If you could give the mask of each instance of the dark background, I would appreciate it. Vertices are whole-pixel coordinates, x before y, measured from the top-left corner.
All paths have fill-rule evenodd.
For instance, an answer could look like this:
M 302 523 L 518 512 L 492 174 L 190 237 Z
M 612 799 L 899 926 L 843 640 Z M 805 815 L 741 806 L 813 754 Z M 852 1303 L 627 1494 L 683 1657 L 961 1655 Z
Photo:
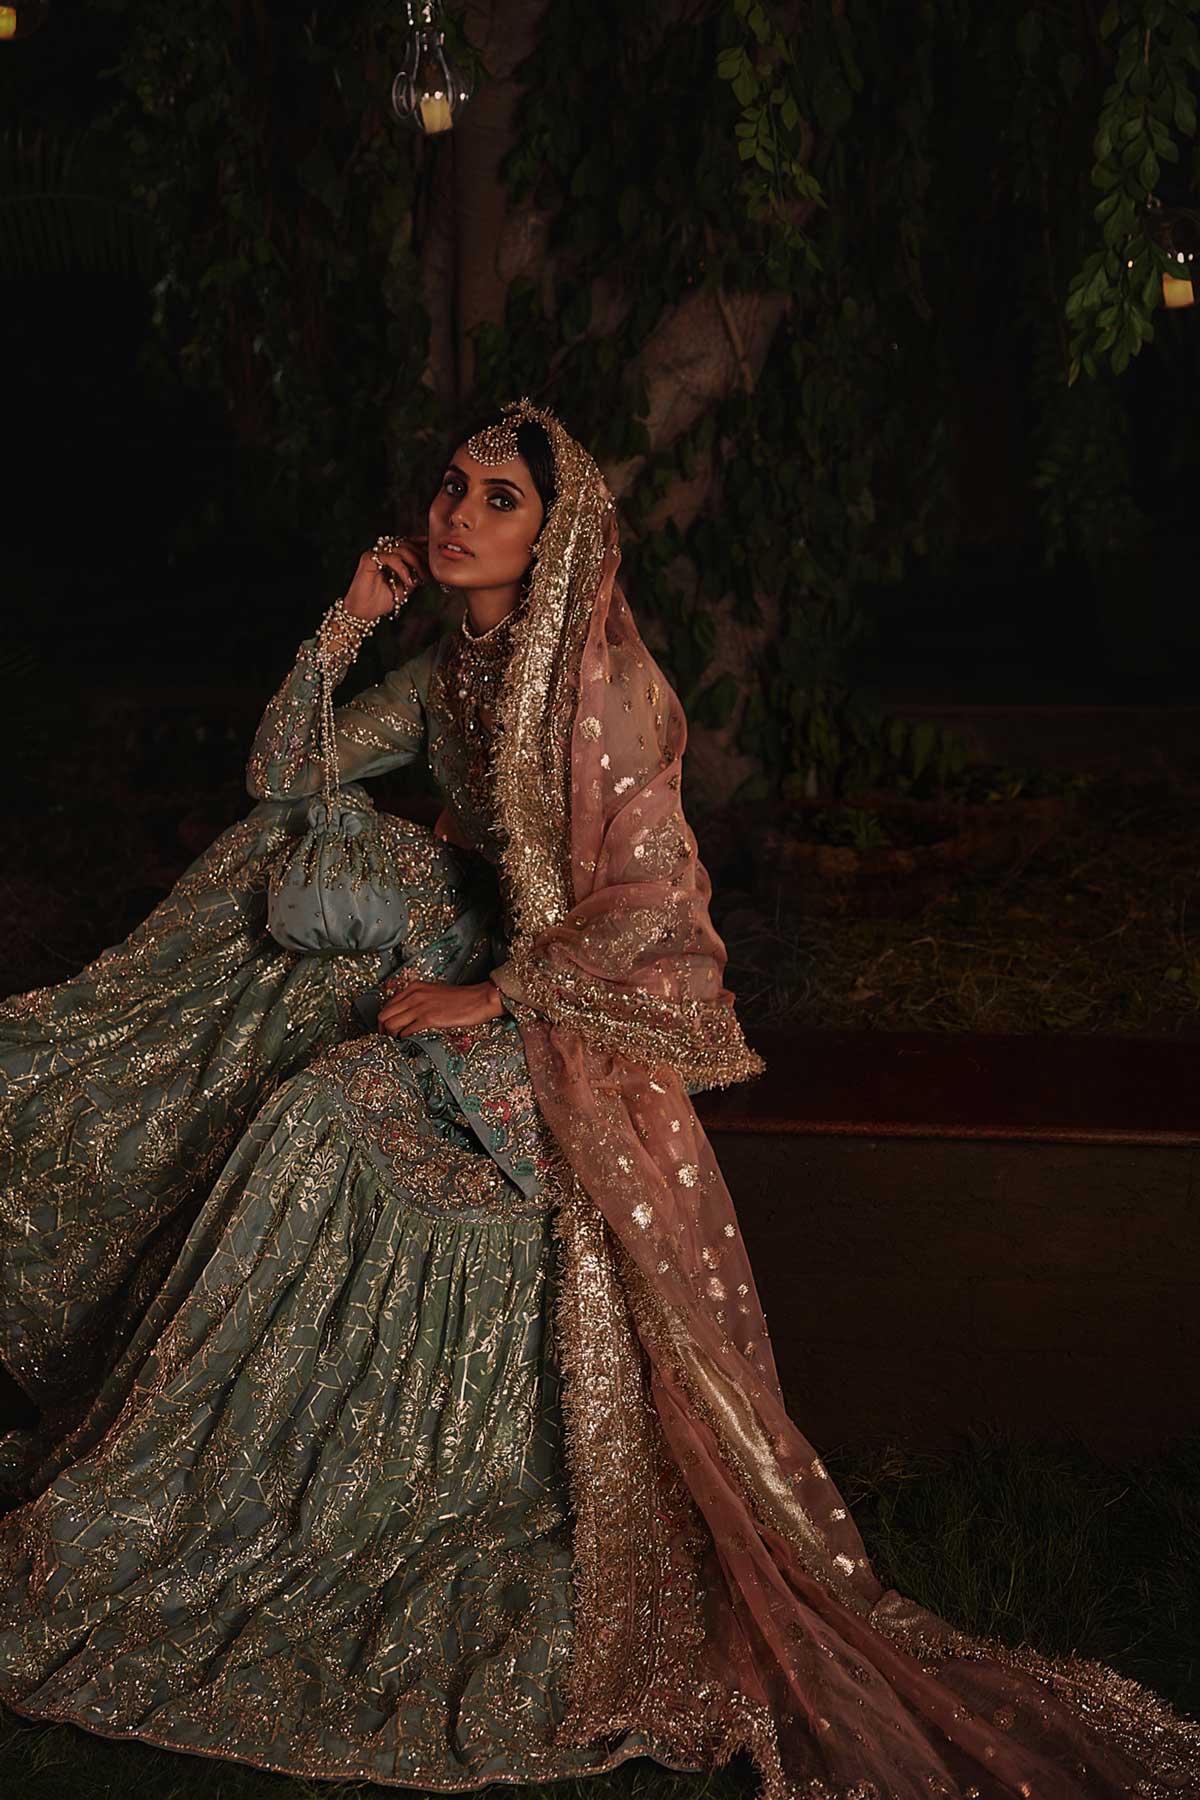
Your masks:
M 1093 556 L 1071 544 L 1050 568 L 1033 485 L 1040 418 L 1023 376 L 1038 348 L 1027 299 L 1033 245 L 1025 211 L 993 177 L 1014 95 L 965 90 L 960 67 L 946 71 L 946 92 L 963 100 L 936 108 L 930 150 L 944 197 L 923 253 L 935 335 L 956 377 L 938 401 L 950 444 L 945 542 L 886 584 L 859 583 L 855 596 L 876 630 L 847 660 L 852 679 L 893 699 L 1193 701 L 1200 691 L 1195 585 L 1197 442 L 1195 423 L 1196 313 L 1160 314 L 1159 341 L 1120 378 L 1120 409 L 1128 456 L 1127 495 L 1145 515 L 1145 527 L 1115 553 Z M 152 325 L 151 281 L 141 274 L 98 274 L 83 266 L 40 273 L 15 270 L 4 267 L 6 460 L 4 537 L 0 569 L 14 648 L 66 679 L 222 683 L 265 690 L 298 634 L 309 629 L 362 546 L 309 505 L 288 516 L 261 503 L 278 474 L 270 442 L 249 443 L 214 384 L 183 377 L 177 339 Z M 110 160 L 128 157 L 136 110 L 125 93 L 119 125 L 109 115 L 122 90 L 116 69 L 133 35 L 134 8 L 113 2 L 99 7 L 56 5 L 33 37 L 0 47 L 0 75 L 11 169 L 17 133 L 71 133 L 94 126 Z M 395 522 L 382 429 L 372 491 L 355 497 L 362 516 Z M 235 40 L 233 8 L 210 9 L 196 27 Z M 289 9 L 256 9 L 270 34 L 299 29 Z

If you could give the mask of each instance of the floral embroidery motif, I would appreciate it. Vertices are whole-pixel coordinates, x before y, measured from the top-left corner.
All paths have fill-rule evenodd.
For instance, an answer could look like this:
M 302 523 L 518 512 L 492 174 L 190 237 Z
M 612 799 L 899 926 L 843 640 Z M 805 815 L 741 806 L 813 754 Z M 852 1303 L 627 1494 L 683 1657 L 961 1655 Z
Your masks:
M 506 1014 L 478 1025 L 423 1034 L 422 1041 L 428 1056 L 458 1100 L 466 1120 L 491 1158 L 529 1198 L 540 1191 L 545 1183 L 565 1173 L 561 1155 L 543 1119 L 533 1094 L 517 1019 Z
M 386 1178 L 407 1193 L 420 1186 L 419 1209 L 436 1213 L 488 1211 L 510 1216 L 544 1209 L 545 1201 L 533 1209 L 525 1189 L 514 1185 L 490 1155 L 463 1152 L 470 1140 L 471 1122 L 444 1093 L 426 1043 L 421 1038 L 393 1038 L 377 1033 L 334 1046 L 310 1067 L 339 1101 L 352 1128 Z

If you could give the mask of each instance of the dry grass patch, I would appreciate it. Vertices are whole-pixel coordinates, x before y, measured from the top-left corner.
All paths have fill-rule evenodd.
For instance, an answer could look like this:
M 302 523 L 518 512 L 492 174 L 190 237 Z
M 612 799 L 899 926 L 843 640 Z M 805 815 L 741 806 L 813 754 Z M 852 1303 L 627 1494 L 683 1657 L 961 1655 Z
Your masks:
M 956 874 L 946 889 L 906 913 L 904 892 L 893 890 L 895 910 L 874 912 L 879 896 L 812 880 L 791 888 L 770 880 L 755 891 L 718 887 L 715 912 L 731 953 L 728 979 L 748 1023 L 890 1030 L 1200 1034 L 1200 900 L 1197 869 L 1198 786 L 1183 782 L 1118 776 L 1101 778 L 1080 799 L 1077 814 L 1058 838 L 1003 875 Z

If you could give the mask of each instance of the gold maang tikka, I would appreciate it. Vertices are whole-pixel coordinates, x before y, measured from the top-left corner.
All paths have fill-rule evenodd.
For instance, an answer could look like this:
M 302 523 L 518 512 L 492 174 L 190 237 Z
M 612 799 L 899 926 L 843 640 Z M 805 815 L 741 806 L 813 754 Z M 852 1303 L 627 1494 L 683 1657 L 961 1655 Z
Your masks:
M 483 466 L 499 466 L 520 456 L 517 426 L 526 419 L 540 423 L 549 435 L 551 427 L 559 423 L 553 415 L 533 405 L 528 396 L 504 405 L 502 419 L 479 431 L 466 442 L 466 449 L 473 459 Z

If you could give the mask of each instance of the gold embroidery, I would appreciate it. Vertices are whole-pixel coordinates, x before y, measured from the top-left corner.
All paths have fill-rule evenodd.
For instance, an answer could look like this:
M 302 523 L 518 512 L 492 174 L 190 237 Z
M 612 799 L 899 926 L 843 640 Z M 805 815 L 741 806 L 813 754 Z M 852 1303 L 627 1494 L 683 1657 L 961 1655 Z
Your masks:
M 763 1792 L 781 1800 L 785 1790 L 771 1713 L 732 1686 L 712 1681 L 704 1672 L 704 1591 L 718 1571 L 702 1564 L 712 1541 L 663 1438 L 648 1384 L 648 1367 L 624 1300 L 611 1233 L 577 1182 L 555 1215 L 555 1231 L 561 1246 L 557 1334 L 564 1379 L 563 1414 L 574 1511 L 575 1633 L 567 1713 L 557 1735 L 559 1743 L 586 1743 L 631 1728 L 652 1732 L 665 1755 L 682 1767 L 719 1768 L 741 1749 L 749 1750 L 768 1782 Z

